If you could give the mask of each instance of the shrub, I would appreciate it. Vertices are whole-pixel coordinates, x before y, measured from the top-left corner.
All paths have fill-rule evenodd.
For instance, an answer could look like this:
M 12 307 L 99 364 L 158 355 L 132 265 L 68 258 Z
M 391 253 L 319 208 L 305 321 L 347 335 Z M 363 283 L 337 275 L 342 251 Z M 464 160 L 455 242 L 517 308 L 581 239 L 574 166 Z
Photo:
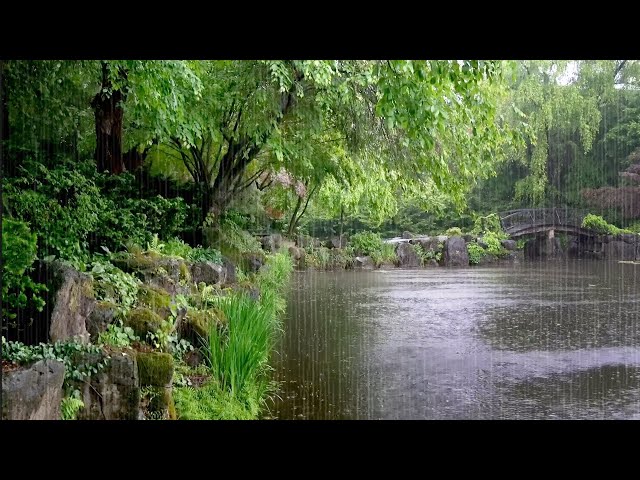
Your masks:
M 473 242 L 467 243 L 467 248 L 469 259 L 470 264 L 477 265 L 480 261 L 482 257 L 486 254 L 485 250 L 478 244 Z
M 446 234 L 448 237 L 457 236 L 462 236 L 462 230 L 458 227 L 451 227 L 453 228 L 449 228 L 446 232 Z
M 27 275 L 36 257 L 36 248 L 37 238 L 36 234 L 31 233 L 26 223 L 6 218 L 2 218 L 2 257 L 3 262 L 2 277 L 2 292 L 3 314 L 5 318 L 12 319 L 16 318 L 17 309 L 34 306 L 37 311 L 41 311 L 46 303 L 38 294 L 47 290 L 46 286 L 35 282 Z
M 622 229 L 606 222 L 602 216 L 598 216 L 593 214 L 589 214 L 584 217 L 582 224 L 582 227 L 591 229 L 600 234 L 609 234 L 614 235 L 622 233 L 634 233 L 630 230 Z
M 493 232 L 486 232 L 482 238 L 483 242 L 487 244 L 486 252 L 492 255 L 498 256 L 502 255 L 506 253 L 506 249 L 502 246 L 501 241 L 500 234 Z
M 354 234 L 350 239 L 350 243 L 353 248 L 355 253 L 359 255 L 369 255 L 381 253 L 383 243 L 379 234 L 367 231 Z
M 144 245 L 155 233 L 162 238 L 170 238 L 180 231 L 187 216 L 187 206 L 182 198 L 167 199 L 160 196 L 139 199 L 140 190 L 133 175 L 125 173 L 117 176 L 99 174 L 82 164 L 63 163 L 52 168 L 47 167 L 41 163 L 29 161 L 21 168 L 20 177 L 4 179 L 4 194 L 9 212 L 16 218 L 29 222 L 38 236 L 40 256 L 55 255 L 61 259 L 88 262 L 91 253 L 102 245 L 114 251 L 122 247 L 129 241 Z
M 483 217 L 477 217 L 474 223 L 474 227 L 471 232 L 476 235 L 485 235 L 488 233 L 494 233 L 498 239 L 507 239 L 509 236 L 503 231 L 499 216 L 493 213 Z

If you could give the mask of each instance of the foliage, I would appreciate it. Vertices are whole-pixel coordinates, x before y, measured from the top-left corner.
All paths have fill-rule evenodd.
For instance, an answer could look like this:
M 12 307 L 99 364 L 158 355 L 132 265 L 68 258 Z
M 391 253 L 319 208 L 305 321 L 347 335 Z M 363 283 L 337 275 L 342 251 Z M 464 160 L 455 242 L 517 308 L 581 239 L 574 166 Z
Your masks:
M 74 390 L 71 396 L 67 396 L 62 399 L 61 404 L 61 414 L 62 420 L 75 420 L 77 415 L 80 410 L 84 408 L 84 403 L 80 397 L 80 393 L 78 390 Z
M 482 257 L 486 255 L 486 250 L 478 244 L 474 242 L 467 243 L 467 248 L 469 259 L 469 263 L 473 265 L 477 265 L 480 261 Z
M 210 231 L 212 235 L 210 246 L 216 246 L 221 251 L 229 251 L 241 254 L 262 252 L 262 248 L 260 242 L 253 236 L 238 225 L 230 218 L 223 218 L 217 226 L 212 223 L 205 223 L 205 226 L 213 227 Z M 212 216 L 208 218 L 213 222 Z
M 228 320 L 224 326 L 215 325 L 210 329 L 206 354 L 207 361 L 213 376 L 223 390 L 228 391 L 235 395 L 244 395 L 247 388 L 251 385 L 257 385 L 266 383 L 267 363 L 269 355 L 274 344 L 276 330 L 274 311 L 258 303 L 242 294 L 219 298 L 219 305 Z
M 97 373 L 106 367 L 108 363 L 108 356 L 93 363 L 85 361 L 85 356 L 93 354 L 103 354 L 100 346 L 89 344 L 82 344 L 75 341 L 69 341 L 46 344 L 42 343 L 32 346 L 25 345 L 20 342 L 8 341 L 2 336 L 2 359 L 19 364 L 27 364 L 46 359 L 58 360 L 64 363 L 65 369 L 65 382 L 72 380 L 81 381 Z
M 221 265 L 223 262 L 221 253 L 218 249 L 210 248 L 194 247 L 188 257 L 188 259 L 195 262 L 199 262 L 206 261 L 215 263 Z
M 486 216 L 479 216 L 475 219 L 472 233 L 476 235 L 484 235 L 488 233 L 492 233 L 500 239 L 507 239 L 509 236 L 503 231 L 499 216 L 495 212 Z
M 609 234 L 613 235 L 623 233 L 634 233 L 630 230 L 626 229 L 622 229 L 606 222 L 602 216 L 598 216 L 593 214 L 589 214 L 584 217 L 581 227 L 591 229 L 600 234 Z
M 446 234 L 448 237 L 457 236 L 462 236 L 462 230 L 458 227 L 451 227 L 453 228 L 449 228 L 446 232 Z
M 108 324 L 106 331 L 101 332 L 98 337 L 98 344 L 103 345 L 109 345 L 109 346 L 122 348 L 130 346 L 132 342 L 141 340 L 135 334 L 132 328 L 118 324 Z
M 486 249 L 487 253 L 497 256 L 504 255 L 506 251 L 501 243 L 501 235 L 498 233 L 489 231 L 484 234 L 481 240 L 487 245 Z
M 102 246 L 114 251 L 126 245 L 128 240 L 143 245 L 155 234 L 167 239 L 180 230 L 186 218 L 187 206 L 182 198 L 168 199 L 158 196 L 147 198 L 138 198 L 139 190 L 132 175 L 125 174 L 118 176 L 117 180 L 90 171 L 85 164 L 74 165 L 63 163 L 50 168 L 39 162 L 26 162 L 20 169 L 20 176 L 4 179 L 4 193 L 7 210 L 15 217 L 30 223 L 38 235 L 40 256 L 55 255 L 61 259 L 87 263 L 91 252 Z
M 262 266 L 256 278 L 256 284 L 261 292 L 261 302 L 263 307 L 274 310 L 274 314 L 279 314 L 283 312 L 286 305 L 283 296 L 285 287 L 287 286 L 293 267 L 293 262 L 290 256 L 284 253 L 277 253 L 272 255 L 268 255 L 265 265 Z
M 262 392 L 254 387 L 248 388 L 246 393 L 242 395 L 237 395 L 223 389 L 214 381 L 209 381 L 199 388 L 195 388 L 187 386 L 174 388 L 174 396 L 178 418 L 182 420 L 248 420 L 255 419 L 259 416 L 260 407 L 266 403 L 266 395 L 274 389 L 268 384 L 261 384 Z
M 37 239 L 36 234 L 31 233 L 26 223 L 3 217 L 2 222 L 2 297 L 3 317 L 10 319 L 15 318 L 17 309 L 33 305 L 37 311 L 42 311 L 45 303 L 40 293 L 47 290 L 46 286 L 33 281 L 27 274 L 31 267 L 36 256 L 36 245 Z
M 350 243 L 357 255 L 370 255 L 375 252 L 380 252 L 382 248 L 382 240 L 379 234 L 368 231 L 362 232 L 353 235 L 350 239 Z
M 380 248 L 371 252 L 370 255 L 373 261 L 376 265 L 380 265 L 384 263 L 394 263 L 397 258 L 395 251 L 395 245 L 390 243 L 381 242 Z
M 126 314 L 136 301 L 141 283 L 134 275 L 127 273 L 116 267 L 109 261 L 103 260 L 98 258 L 91 264 L 91 268 L 88 272 L 94 278 L 94 290 L 96 299 L 110 302 L 117 305 L 118 312 L 122 315 Z
M 331 259 L 330 250 L 326 247 L 323 246 L 319 247 L 308 247 L 306 250 L 305 262 L 308 266 L 319 269 L 326 269 L 330 267 L 331 263 Z

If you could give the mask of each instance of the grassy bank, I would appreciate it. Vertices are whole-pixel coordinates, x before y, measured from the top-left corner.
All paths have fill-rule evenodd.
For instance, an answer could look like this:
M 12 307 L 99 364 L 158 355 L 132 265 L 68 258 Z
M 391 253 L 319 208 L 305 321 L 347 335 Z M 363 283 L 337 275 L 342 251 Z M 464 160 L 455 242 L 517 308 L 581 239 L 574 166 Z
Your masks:
M 236 292 L 231 295 L 216 297 L 212 303 L 222 311 L 227 321 L 223 324 L 212 324 L 208 330 L 207 337 L 202 339 L 201 351 L 205 360 L 200 370 L 188 369 L 183 373 L 187 376 L 201 374 L 207 378 L 200 387 L 184 386 L 175 388 L 174 395 L 178 419 L 256 419 L 275 388 L 269 377 L 270 369 L 268 361 L 281 328 L 279 316 L 285 308 L 283 292 L 292 269 L 292 263 L 289 255 L 278 253 L 267 257 L 267 262 L 249 281 L 260 290 L 259 299 L 251 298 L 246 292 Z

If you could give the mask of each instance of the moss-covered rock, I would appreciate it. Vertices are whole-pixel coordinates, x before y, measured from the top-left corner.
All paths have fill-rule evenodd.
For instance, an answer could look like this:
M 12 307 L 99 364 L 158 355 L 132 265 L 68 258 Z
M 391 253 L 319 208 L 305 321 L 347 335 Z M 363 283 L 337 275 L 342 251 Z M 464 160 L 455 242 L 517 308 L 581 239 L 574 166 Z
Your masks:
M 95 306 L 86 323 L 87 329 L 92 338 L 96 339 L 100 333 L 106 331 L 109 325 L 115 322 L 117 317 L 118 307 L 116 304 L 109 301 L 98 301 Z
M 171 387 L 162 387 L 152 386 L 143 388 L 144 394 L 141 399 L 141 409 L 146 419 L 161 420 L 175 420 L 177 416 Z
M 144 339 L 149 332 L 154 333 L 161 327 L 163 319 L 156 313 L 148 308 L 138 307 L 129 312 L 125 320 L 125 324 L 133 329 L 136 335 Z
M 171 384 L 174 370 L 174 365 L 173 358 L 170 353 L 154 352 L 138 352 L 136 358 L 137 362 L 140 385 L 145 386 L 167 386 Z
M 166 319 L 170 314 L 170 309 L 171 297 L 166 290 L 155 285 L 145 285 L 139 289 L 138 298 L 139 305 L 146 307 L 152 310 L 163 318 Z
M 192 341 L 192 343 L 198 341 L 200 337 L 207 338 L 211 327 L 216 324 L 221 324 L 226 323 L 226 318 L 224 314 L 221 310 L 214 308 L 200 309 L 188 308 L 187 313 L 182 324 L 182 335 Z

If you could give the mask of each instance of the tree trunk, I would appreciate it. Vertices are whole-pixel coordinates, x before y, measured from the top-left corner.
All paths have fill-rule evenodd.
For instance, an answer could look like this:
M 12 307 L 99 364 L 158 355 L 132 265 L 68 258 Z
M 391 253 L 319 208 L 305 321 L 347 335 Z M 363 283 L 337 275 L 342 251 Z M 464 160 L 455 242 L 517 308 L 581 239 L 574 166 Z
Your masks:
M 298 200 L 295 208 L 290 220 L 287 234 L 290 236 L 292 235 L 294 230 L 297 223 L 297 219 L 296 216 L 302 204 L 303 197 L 298 197 Z
M 107 64 L 103 62 L 102 69 L 103 76 L 101 89 L 92 101 L 95 116 L 96 142 L 95 158 L 98 171 L 108 170 L 112 174 L 121 174 L 124 170 L 124 165 L 122 151 L 122 136 L 123 114 L 122 104 L 124 97 L 121 90 L 112 91 L 112 86 L 108 76 L 108 69 Z
M 342 246 L 343 231 L 343 227 L 344 211 L 343 204 L 341 204 L 340 215 L 339 237 L 340 238 L 341 246 Z

